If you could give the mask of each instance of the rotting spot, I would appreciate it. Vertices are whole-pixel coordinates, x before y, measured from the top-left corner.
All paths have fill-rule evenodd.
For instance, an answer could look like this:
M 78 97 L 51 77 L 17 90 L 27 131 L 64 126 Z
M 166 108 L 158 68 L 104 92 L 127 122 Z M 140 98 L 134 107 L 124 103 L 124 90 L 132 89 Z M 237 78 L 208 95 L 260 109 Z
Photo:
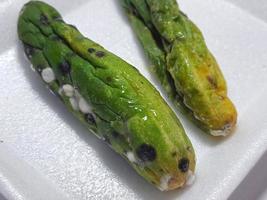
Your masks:
M 43 14 L 41 14 L 40 18 L 40 22 L 44 25 L 48 25 L 49 23 L 49 21 L 47 17 Z
M 112 131 L 111 134 L 114 138 L 118 138 L 119 137 L 119 133 L 116 131 Z
M 85 118 L 86 122 L 87 122 L 91 124 L 96 124 L 96 122 L 94 116 L 90 113 L 89 113 L 85 115 Z
M 96 50 L 93 48 L 88 48 L 88 52 L 90 53 L 94 53 Z
M 215 79 L 213 77 L 209 76 L 207 76 L 207 79 L 212 86 L 213 88 L 217 88 L 217 84 Z
M 94 53 L 95 51 L 95 49 L 93 48 L 89 48 L 88 51 L 90 53 Z
M 182 172 L 184 173 L 188 171 L 189 167 L 189 160 L 187 158 L 183 158 L 181 159 L 180 160 L 178 166 L 178 167 L 181 171 Z
M 70 73 L 71 69 L 71 68 L 70 64 L 66 61 L 62 62 L 59 66 L 59 67 L 63 75 L 65 75 L 69 73 Z
M 30 46 L 26 45 L 24 45 L 24 47 L 25 53 L 29 60 L 30 58 L 31 60 L 31 58 L 34 53 L 34 48 Z
M 97 51 L 95 55 L 100 58 L 104 57 L 105 55 L 105 53 L 101 51 Z
M 156 158 L 156 151 L 154 147 L 150 145 L 146 144 L 143 144 L 139 146 L 136 151 L 137 156 L 143 161 L 154 161 Z

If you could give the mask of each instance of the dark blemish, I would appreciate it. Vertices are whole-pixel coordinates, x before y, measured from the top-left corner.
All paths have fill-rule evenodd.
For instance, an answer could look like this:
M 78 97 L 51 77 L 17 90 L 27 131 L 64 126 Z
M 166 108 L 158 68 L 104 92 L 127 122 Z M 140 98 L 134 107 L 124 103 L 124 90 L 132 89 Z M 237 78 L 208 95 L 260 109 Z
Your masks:
M 212 86 L 213 88 L 217 88 L 217 84 L 215 79 L 213 77 L 209 76 L 207 76 L 207 79 Z
M 60 84 L 59 80 L 56 79 L 55 81 L 58 86 L 60 86 Z
M 143 161 L 154 161 L 156 158 L 156 151 L 153 146 L 147 144 L 143 144 L 139 146 L 136 151 L 137 156 Z
M 40 18 L 40 22 L 44 25 L 48 25 L 49 24 L 49 20 L 48 19 L 45 15 L 41 14 Z
M 105 56 L 105 53 L 101 51 L 98 51 L 98 53 L 97 51 L 95 55 L 100 58 Z
M 91 124 L 96 124 L 96 122 L 94 116 L 90 113 L 88 114 L 86 114 L 85 117 L 86 122 L 90 123 Z
M 150 182 L 154 185 L 155 185 L 157 184 L 153 181 Z
M 116 131 L 112 131 L 111 135 L 115 138 L 118 138 L 119 137 L 119 133 Z
M 178 16 L 173 19 L 175 22 L 179 22 L 180 21 L 180 17 Z
M 94 53 L 96 50 L 93 48 L 88 48 L 88 52 L 90 53 Z
M 24 45 L 24 47 L 25 53 L 28 59 L 32 59 L 31 58 L 34 53 L 34 48 L 30 46 L 26 45 Z
M 172 157 L 176 157 L 177 156 L 177 152 L 175 151 L 171 153 Z
M 70 73 L 71 69 L 71 68 L 70 64 L 66 61 L 62 62 L 59 66 L 59 67 L 63 75 L 65 75 L 69 73 Z
M 187 158 L 183 158 L 181 159 L 180 160 L 178 166 L 178 167 L 181 171 L 182 172 L 184 173 L 188 171 L 189 167 L 189 160 Z
M 107 77 L 106 79 L 108 82 L 112 82 L 112 78 L 111 77 Z

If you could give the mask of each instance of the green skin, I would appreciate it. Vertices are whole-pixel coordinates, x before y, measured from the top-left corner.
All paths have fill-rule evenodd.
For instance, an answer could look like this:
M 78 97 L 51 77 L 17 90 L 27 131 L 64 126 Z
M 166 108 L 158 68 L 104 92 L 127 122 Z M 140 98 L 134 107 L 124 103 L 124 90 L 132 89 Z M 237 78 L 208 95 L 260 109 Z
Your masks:
M 176 0 L 122 0 L 123 5 L 128 15 L 133 28 L 137 35 L 145 51 L 152 63 L 153 68 L 163 87 L 166 91 L 169 97 L 181 111 L 185 114 L 202 129 L 206 132 L 216 136 L 227 135 L 232 131 L 236 123 L 237 117 L 237 113 L 235 107 L 227 96 L 227 87 L 222 73 L 215 59 L 206 46 L 205 41 L 200 31 L 185 14 L 180 11 Z
M 104 140 L 118 153 L 125 158 L 134 169 L 149 182 L 163 190 L 175 189 L 184 185 L 189 173 L 194 172 L 195 166 L 195 156 L 193 148 L 181 124 L 173 112 L 162 98 L 157 90 L 132 66 L 89 39 L 84 37 L 74 26 L 65 23 L 58 12 L 52 7 L 40 1 L 31 1 L 23 7 L 18 20 L 18 35 L 24 45 L 26 54 L 33 65 L 33 68 L 41 74 L 44 69 L 51 68 L 55 75 L 55 80 L 48 83 L 49 88 L 58 96 L 72 113 L 96 135 Z M 73 108 L 67 95 L 59 91 L 64 84 L 70 84 L 75 88 L 91 107 L 91 113 L 95 120 L 85 121 L 87 114 Z M 62 70 L 62 63 L 71 68 L 66 74 Z M 162 185 L 162 177 L 170 176 L 165 186 Z

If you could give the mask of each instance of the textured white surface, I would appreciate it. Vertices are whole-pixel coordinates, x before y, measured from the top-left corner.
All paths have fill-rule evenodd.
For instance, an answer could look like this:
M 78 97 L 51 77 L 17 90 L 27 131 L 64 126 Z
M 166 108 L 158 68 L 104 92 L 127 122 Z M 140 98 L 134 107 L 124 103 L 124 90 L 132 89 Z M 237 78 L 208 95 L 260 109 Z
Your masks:
M 179 115 L 195 148 L 197 156 L 197 176 L 194 185 L 182 191 L 162 193 L 148 184 L 131 169 L 123 159 L 118 156 L 99 140 L 88 132 L 75 118 L 71 116 L 57 98 L 49 93 L 37 75 L 31 71 L 29 64 L 24 59 L 16 34 L 16 22 L 18 13 L 25 0 L 1 0 L 0 5 L 1 36 L 0 41 L 0 85 L 1 89 L 0 98 L 0 138 L 5 146 L 15 155 L 5 159 L 9 163 L 5 165 L 0 162 L 0 174 L 9 174 L 3 168 L 12 164 L 21 162 L 22 167 L 16 167 L 15 179 L 29 179 L 31 173 L 23 168 L 24 164 L 35 170 L 34 178 L 40 182 L 32 182 L 33 186 L 40 185 L 40 190 L 33 190 L 34 195 L 27 197 L 23 191 L 27 191 L 27 187 L 23 188 L 1 181 L 0 193 L 11 199 L 36 199 L 44 193 L 57 195 L 63 194 L 71 199 L 128 199 L 132 200 L 141 199 L 166 199 L 170 200 L 181 199 L 226 199 L 254 165 L 266 149 L 267 143 L 267 106 L 266 102 L 267 72 L 267 36 L 267 25 L 234 6 L 219 0 L 180 0 L 181 8 L 196 22 L 203 32 L 210 48 L 217 58 L 221 66 L 229 85 L 229 94 L 237 106 L 239 113 L 239 125 L 234 136 L 221 141 L 213 139 L 202 133 L 183 117 Z M 101 44 L 111 51 L 132 63 L 150 80 L 160 89 L 148 70 L 149 65 L 125 17 L 122 13 L 117 0 L 91 0 L 61 1 L 49 0 L 62 14 L 66 21 L 75 25 L 87 36 Z M 0 160 L 4 160 L 4 154 L 0 154 Z M 62 196 L 55 199 L 66 198 Z

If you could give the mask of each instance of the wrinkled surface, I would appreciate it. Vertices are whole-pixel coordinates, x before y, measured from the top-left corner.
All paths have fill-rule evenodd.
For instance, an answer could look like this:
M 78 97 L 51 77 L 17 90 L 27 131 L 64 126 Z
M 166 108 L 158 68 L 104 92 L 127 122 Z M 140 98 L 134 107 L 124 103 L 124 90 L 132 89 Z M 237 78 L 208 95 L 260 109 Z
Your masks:
M 128 15 L 134 30 L 152 63 L 155 71 L 161 83 L 169 96 L 177 105 L 185 113 L 201 128 L 207 132 L 215 136 L 224 136 L 229 134 L 234 128 L 236 123 L 237 113 L 235 107 L 227 96 L 227 90 L 224 78 L 215 59 L 208 49 L 201 32 L 183 12 L 178 7 L 176 0 L 124 0 L 123 5 Z
M 115 151 L 127 159 L 137 172 L 151 183 L 163 190 L 171 190 L 185 185 L 188 171 L 194 171 L 195 165 L 194 150 L 181 125 L 177 118 L 157 91 L 135 68 L 118 57 L 109 52 L 96 43 L 85 37 L 72 25 L 66 24 L 58 12 L 52 7 L 42 1 L 31 1 L 22 8 L 18 22 L 18 34 L 23 43 L 26 54 L 35 69 L 49 86 L 53 93 L 60 97 L 63 102 L 73 114 L 100 138 L 110 145 Z M 166 185 L 162 188 L 162 176 L 171 176 Z

